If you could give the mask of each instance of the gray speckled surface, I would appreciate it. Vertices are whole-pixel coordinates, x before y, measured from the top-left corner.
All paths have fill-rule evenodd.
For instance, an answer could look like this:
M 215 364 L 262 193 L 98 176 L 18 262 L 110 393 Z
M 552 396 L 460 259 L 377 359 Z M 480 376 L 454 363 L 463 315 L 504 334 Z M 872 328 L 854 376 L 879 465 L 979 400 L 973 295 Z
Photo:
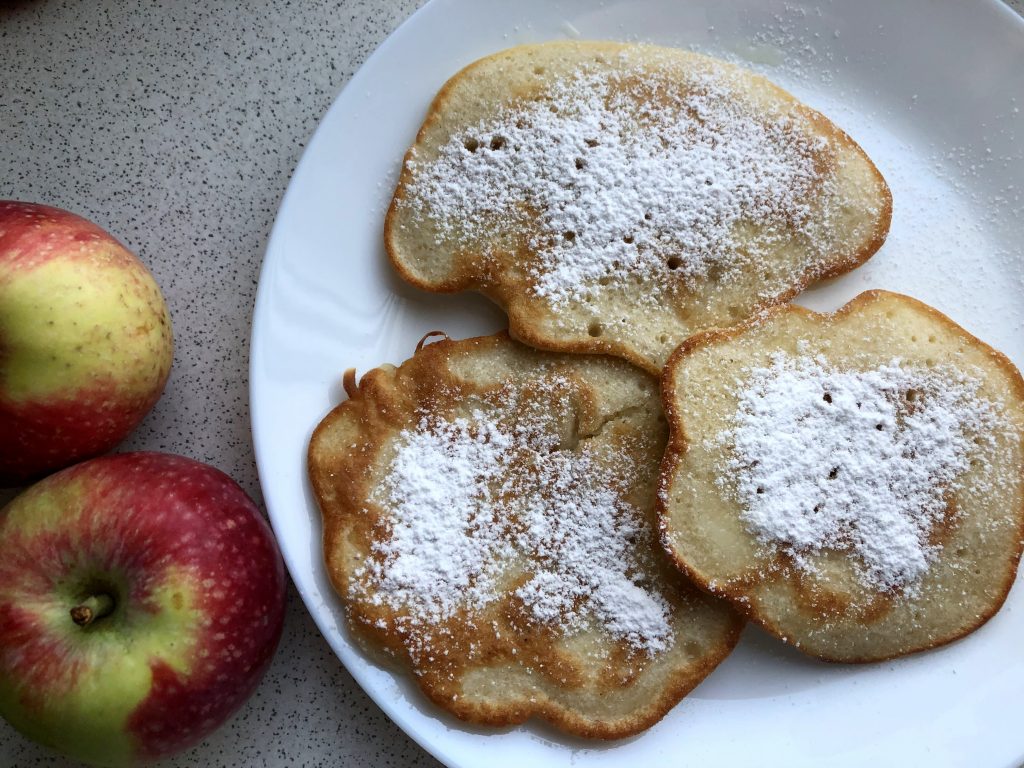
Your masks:
M 164 397 L 124 447 L 167 450 L 210 462 L 232 475 L 259 502 L 260 495 L 249 430 L 247 365 L 251 313 L 264 247 L 281 198 L 306 141 L 338 91 L 381 41 L 420 4 L 422 0 L 208 0 L 189 2 L 174 0 L 34 0 L 0 5 L 0 197 L 43 202 L 72 210 L 103 225 L 142 257 L 163 287 L 172 313 L 176 340 L 174 367 Z M 252 700 L 225 726 L 200 746 L 164 766 L 422 766 L 437 764 L 385 717 L 341 666 L 292 591 L 284 636 L 273 666 Z M 27 741 L 0 721 L 0 766 L 55 766 L 72 765 Z
M 278 204 L 305 143 L 336 93 L 373 50 L 423 0 L 82 0 L 0 1 L 0 196 L 62 206 L 92 219 L 119 237 L 152 268 L 171 306 L 177 343 L 174 369 L 164 397 L 124 447 L 173 451 L 210 462 L 232 475 L 258 501 L 260 497 L 249 432 L 247 377 L 249 327 L 261 256 Z M 342 668 L 293 591 L 282 645 L 274 664 L 255 696 L 234 719 L 200 746 L 163 766 L 407 766 L 438 765 L 383 715 Z M 0 722 L 0 766 L 53 766 L 72 765 L 31 744 Z M 1024 12 L 1024 0 L 1010 0 L 1011 7 Z

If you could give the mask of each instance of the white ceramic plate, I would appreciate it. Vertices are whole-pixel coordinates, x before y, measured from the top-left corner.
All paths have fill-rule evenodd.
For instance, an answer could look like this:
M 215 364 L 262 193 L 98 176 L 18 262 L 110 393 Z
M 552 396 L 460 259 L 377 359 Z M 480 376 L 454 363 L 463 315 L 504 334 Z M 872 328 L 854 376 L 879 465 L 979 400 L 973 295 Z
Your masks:
M 1017 585 L 1003 610 L 978 632 L 947 648 L 890 663 L 852 667 L 817 663 L 749 628 L 733 655 L 661 722 L 637 738 L 606 745 L 567 739 L 540 725 L 486 732 L 457 722 L 426 702 L 406 678 L 373 666 L 351 643 L 321 560 L 321 524 L 305 475 L 306 440 L 317 422 L 342 397 L 341 372 L 405 360 L 424 331 L 441 328 L 457 338 L 503 327 L 503 315 L 478 296 L 428 296 L 401 285 L 386 263 L 381 242 L 383 216 L 401 163 L 433 95 L 450 75 L 479 56 L 519 43 L 567 37 L 650 41 L 729 57 L 763 72 L 836 121 L 868 151 L 892 186 L 895 209 L 891 233 L 883 249 L 862 269 L 802 295 L 800 301 L 816 309 L 833 309 L 866 288 L 879 287 L 909 293 L 940 309 L 1024 365 L 1024 218 L 1022 212 L 1024 101 L 1024 22 L 995 0 L 930 0 L 803 3 L 796 2 L 643 0 L 639 2 L 578 0 L 435 0 L 412 17 L 375 52 L 328 111 L 291 181 L 268 246 L 256 303 L 251 350 L 251 406 L 258 467 L 269 512 L 295 583 L 325 637 L 358 682 L 403 729 L 438 758 L 452 766 L 599 765 L 799 766 L 944 765 L 1018 766 L 1024 758 L 1020 697 L 1024 687 L 1024 587 Z

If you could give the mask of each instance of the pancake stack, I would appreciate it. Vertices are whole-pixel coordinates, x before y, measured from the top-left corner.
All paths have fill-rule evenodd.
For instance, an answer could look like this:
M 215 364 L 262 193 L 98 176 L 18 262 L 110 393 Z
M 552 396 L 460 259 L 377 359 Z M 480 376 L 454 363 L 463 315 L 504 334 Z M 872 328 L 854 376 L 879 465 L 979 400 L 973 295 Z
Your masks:
M 383 230 L 388 256 L 401 277 L 430 292 L 480 291 L 508 311 L 509 334 L 424 345 L 405 364 L 345 378 L 348 397 L 315 428 L 308 454 L 310 478 L 324 521 L 324 555 L 332 582 L 345 604 L 352 633 L 370 653 L 399 661 L 433 702 L 466 721 L 503 726 L 538 717 L 576 735 L 612 739 L 634 734 L 658 720 L 730 653 L 745 618 L 815 657 L 848 663 L 886 659 L 948 643 L 980 626 L 1002 605 L 1015 575 L 1024 538 L 1024 381 L 1009 361 L 931 308 L 900 294 L 871 291 L 833 314 L 817 315 L 785 303 L 815 280 L 842 274 L 871 258 L 888 232 L 892 203 L 885 181 L 862 150 L 836 126 L 763 78 L 706 56 L 650 46 L 562 42 L 514 48 L 476 62 L 454 76 L 437 95 L 405 163 Z

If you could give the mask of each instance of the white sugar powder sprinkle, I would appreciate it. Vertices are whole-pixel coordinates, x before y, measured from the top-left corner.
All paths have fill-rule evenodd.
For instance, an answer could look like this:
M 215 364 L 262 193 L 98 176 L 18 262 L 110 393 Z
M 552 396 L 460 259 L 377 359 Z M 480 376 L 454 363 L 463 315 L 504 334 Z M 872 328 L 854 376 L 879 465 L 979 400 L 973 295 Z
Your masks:
M 373 543 L 374 556 L 356 574 L 352 594 L 406 613 L 407 632 L 441 622 L 461 610 L 475 611 L 503 596 L 499 583 L 509 563 L 516 557 L 532 561 L 530 578 L 514 592 L 535 620 L 570 634 L 595 619 L 610 635 L 652 655 L 670 646 L 669 603 L 652 586 L 644 584 L 641 551 L 653 548 L 653 534 L 640 513 L 605 484 L 607 475 L 582 446 L 578 452 L 552 450 L 558 440 L 540 424 L 519 424 L 515 429 L 501 430 L 478 411 L 471 420 L 425 421 L 399 435 L 395 457 L 373 499 L 388 511 L 387 534 Z
M 798 567 L 814 570 L 808 558 L 827 549 L 852 552 L 863 584 L 880 591 L 904 589 L 911 593 L 938 554 L 938 546 L 929 542 L 930 534 L 946 513 L 945 495 L 954 490 L 968 466 L 974 439 L 986 440 L 999 423 L 997 406 L 978 395 L 979 381 L 950 367 L 920 368 L 902 366 L 898 360 L 871 370 L 847 371 L 834 368 L 823 359 L 776 355 L 769 367 L 752 369 L 740 393 L 734 425 L 717 437 L 719 443 L 733 446 L 726 469 L 734 475 L 744 523 L 765 544 L 776 546 L 793 557 Z
M 806 203 L 814 187 L 824 182 L 812 156 L 827 146 L 826 139 L 807 139 L 789 115 L 755 116 L 736 93 L 726 69 L 694 73 L 686 84 L 638 69 L 623 59 L 623 71 L 610 73 L 581 69 L 569 78 L 554 81 L 540 99 L 503 111 L 441 147 L 439 158 L 428 163 L 409 160 L 415 181 L 408 202 L 419 215 L 433 218 L 441 235 L 485 239 L 495 232 L 527 231 L 539 259 L 534 275 L 534 292 L 554 305 L 599 293 L 606 284 L 630 273 L 657 280 L 674 270 L 686 276 L 704 276 L 713 267 L 723 279 L 760 254 L 747 242 L 741 255 L 735 232 L 740 224 L 805 226 L 812 216 Z
M 547 455 L 534 469 L 530 492 L 513 504 L 522 527 L 515 543 L 522 551 L 535 553 L 551 570 L 540 571 L 516 593 L 538 620 L 567 627 L 583 627 L 587 614 L 593 614 L 612 635 L 653 653 L 667 649 L 669 639 L 668 606 L 662 596 L 640 585 L 635 579 L 637 546 L 653 547 L 652 534 L 636 510 L 629 508 L 611 488 L 601 485 L 599 478 L 606 474 L 586 455 L 558 452 Z
M 510 447 L 509 437 L 484 423 L 472 429 L 468 421 L 462 419 L 429 428 L 425 421 L 417 431 L 403 431 L 398 450 L 385 481 L 373 500 L 397 503 L 397 512 L 390 524 L 387 539 L 375 545 L 376 552 L 384 556 L 383 562 L 369 561 L 362 575 L 382 588 L 373 599 L 396 607 L 405 606 L 415 615 L 434 622 L 451 615 L 460 603 L 482 605 L 494 596 L 493 574 L 485 567 L 497 558 L 502 536 L 493 519 L 489 481 L 500 476 L 505 453 Z

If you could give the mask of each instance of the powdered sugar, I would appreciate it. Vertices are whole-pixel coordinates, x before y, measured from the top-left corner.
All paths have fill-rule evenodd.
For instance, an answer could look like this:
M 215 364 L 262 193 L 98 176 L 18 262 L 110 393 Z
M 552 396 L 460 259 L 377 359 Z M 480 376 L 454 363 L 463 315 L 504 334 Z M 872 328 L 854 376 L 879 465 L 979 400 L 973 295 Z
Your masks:
M 660 594 L 638 584 L 637 548 L 653 546 L 652 535 L 639 513 L 620 500 L 615 490 L 601 483 L 600 478 L 607 476 L 586 453 L 554 452 L 535 465 L 529 491 L 512 505 L 521 526 L 515 541 L 517 547 L 540 558 L 551 569 L 538 572 L 515 593 L 538 621 L 581 629 L 591 614 L 614 636 L 651 653 L 665 650 L 669 645 L 668 605 Z
M 424 421 L 417 430 L 404 432 L 388 475 L 377 495 L 380 501 L 398 500 L 399 511 L 390 523 L 387 538 L 374 546 L 383 559 L 369 561 L 359 576 L 376 585 L 381 591 L 369 592 L 371 601 L 406 607 L 415 615 L 432 622 L 449 617 L 460 604 L 483 605 L 494 596 L 493 574 L 485 567 L 498 557 L 502 536 L 493 522 L 487 480 L 500 476 L 504 456 L 510 445 L 508 436 L 485 424 L 472 428 L 468 421 L 461 419 L 431 426 Z
M 757 115 L 737 92 L 731 71 L 715 66 L 691 74 L 687 83 L 641 68 L 624 56 L 615 72 L 580 69 L 570 77 L 553 81 L 539 98 L 483 121 L 464 136 L 454 136 L 431 163 L 409 160 L 414 179 L 407 202 L 419 215 L 432 217 L 441 235 L 485 242 L 489 234 L 510 232 L 525 235 L 538 260 L 531 267 L 535 293 L 553 305 L 598 294 L 606 285 L 635 277 L 663 283 L 673 271 L 688 277 L 703 277 L 713 268 L 722 278 L 760 258 L 757 243 L 738 243 L 737 228 L 747 223 L 767 228 L 760 246 L 771 242 L 771 226 L 786 223 L 799 230 L 810 222 L 809 199 L 814 188 L 825 182 L 813 156 L 826 149 L 826 139 L 809 139 L 801 132 L 800 117 L 782 114 Z
M 353 596 L 406 612 L 405 630 L 412 633 L 453 617 L 460 611 L 472 613 L 505 596 L 504 583 L 527 563 L 527 580 L 513 591 L 533 620 L 571 634 L 595 620 L 608 634 L 652 655 L 670 646 L 669 605 L 657 590 L 645 583 L 644 570 L 653 549 L 653 535 L 639 510 L 626 503 L 609 483 L 609 473 L 582 444 L 577 452 L 557 450 L 558 438 L 549 425 L 528 420 L 500 428 L 479 410 L 470 419 L 426 420 L 399 435 L 395 455 L 373 500 L 388 512 L 386 536 L 375 537 L 373 556 L 355 573 Z
M 937 555 L 938 547 L 929 537 L 946 514 L 946 495 L 955 490 L 969 464 L 975 440 L 985 441 L 999 423 L 997 406 L 978 395 L 979 380 L 949 367 L 924 368 L 901 365 L 899 359 L 869 370 L 840 370 L 819 358 L 787 356 L 779 353 L 769 367 L 752 369 L 740 392 L 734 425 L 717 438 L 732 447 L 725 469 L 734 475 L 744 523 L 762 542 L 790 554 L 799 568 L 814 569 L 808 558 L 830 548 L 854 554 L 861 581 L 880 591 L 896 589 L 913 590 Z

